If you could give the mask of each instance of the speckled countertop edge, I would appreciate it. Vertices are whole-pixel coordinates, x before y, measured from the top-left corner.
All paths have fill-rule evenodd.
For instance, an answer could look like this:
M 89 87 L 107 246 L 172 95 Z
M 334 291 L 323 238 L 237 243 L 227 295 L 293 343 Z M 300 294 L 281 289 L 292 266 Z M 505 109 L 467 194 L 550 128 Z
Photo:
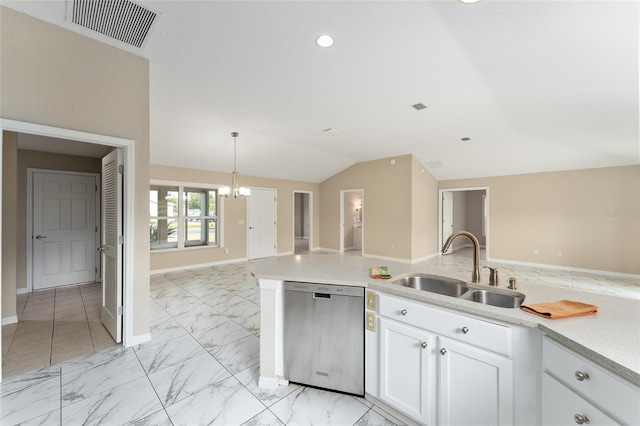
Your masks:
M 389 281 L 369 278 L 370 266 L 387 265 L 395 277 L 409 273 L 419 272 L 452 277 L 468 282 L 471 274 L 421 267 L 407 263 L 392 262 L 371 258 L 322 253 L 316 254 L 276 257 L 259 262 L 252 266 L 252 271 L 257 279 L 270 279 L 282 281 L 297 281 L 365 287 L 413 300 L 420 301 L 450 309 L 508 323 L 537 328 L 553 339 L 635 384 L 640 385 L 640 301 L 559 287 L 529 283 L 523 280 L 518 281 L 518 292 L 526 294 L 525 305 L 569 299 L 598 305 L 601 311 L 594 315 L 556 320 L 547 319 L 516 309 L 494 307 L 456 298 L 400 286 Z M 499 291 L 509 291 L 500 286 Z

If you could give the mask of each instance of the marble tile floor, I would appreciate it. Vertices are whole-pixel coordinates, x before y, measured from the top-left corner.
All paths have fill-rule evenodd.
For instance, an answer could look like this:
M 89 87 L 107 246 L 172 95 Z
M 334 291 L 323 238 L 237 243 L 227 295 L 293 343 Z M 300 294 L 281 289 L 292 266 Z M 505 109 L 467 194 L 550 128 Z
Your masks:
M 18 323 L 2 326 L 2 373 L 4 378 L 43 367 L 117 345 L 102 324 L 100 319 L 101 289 L 99 282 L 89 284 L 68 286 L 17 295 L 17 311 Z
M 273 391 L 258 388 L 259 368 L 259 291 L 250 272 L 250 262 L 189 270 L 152 276 L 150 290 L 150 317 L 152 341 L 135 347 L 125 348 L 119 346 L 58 363 L 33 372 L 6 378 L 0 385 L 0 425 L 207 425 L 393 425 L 402 423 L 362 398 L 292 384 Z

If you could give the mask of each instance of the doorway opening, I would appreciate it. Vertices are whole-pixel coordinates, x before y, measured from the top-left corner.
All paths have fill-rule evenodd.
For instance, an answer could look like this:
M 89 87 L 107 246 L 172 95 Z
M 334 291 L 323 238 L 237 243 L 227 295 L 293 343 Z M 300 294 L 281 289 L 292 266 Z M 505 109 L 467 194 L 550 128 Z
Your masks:
M 489 255 L 489 187 L 473 187 L 471 188 L 456 188 L 440 190 L 439 205 L 439 250 L 443 245 L 447 238 L 452 234 L 459 231 L 467 231 L 476 236 L 480 246 L 480 260 L 486 260 Z M 457 254 L 455 256 L 472 257 L 472 243 L 466 239 L 456 238 L 447 254 Z
M 351 190 L 341 190 L 340 205 L 341 216 L 340 239 L 340 252 L 347 252 L 351 254 L 362 254 L 364 245 L 364 216 L 363 212 L 364 202 L 364 189 L 353 189 Z
M 91 272 L 93 279 L 76 281 L 71 285 L 61 282 L 60 286 L 33 291 L 33 287 L 27 289 L 25 276 L 27 272 L 26 259 L 31 239 L 37 237 L 32 226 L 27 232 L 27 216 L 26 212 L 27 176 L 25 163 L 18 165 L 8 163 L 9 170 L 21 171 L 18 176 L 22 182 L 19 197 L 24 197 L 22 207 L 25 211 L 24 216 L 18 218 L 15 247 L 3 247 L 23 254 L 22 264 L 0 265 L 21 271 L 22 276 L 19 281 L 23 286 L 13 291 L 16 314 L 1 312 L 3 328 L 2 332 L 8 352 L 3 351 L 3 369 L 10 373 L 13 368 L 5 362 L 12 354 L 15 359 L 26 357 L 18 353 L 10 353 L 12 342 L 18 348 L 20 344 L 15 333 L 22 331 L 22 335 L 42 341 L 42 347 L 49 346 L 49 354 L 35 354 L 31 359 L 30 370 L 23 370 L 30 365 L 14 366 L 13 373 L 17 374 L 39 368 L 41 362 L 54 363 L 65 359 L 53 354 L 53 346 L 65 347 L 66 357 L 74 357 L 99 350 L 115 343 L 106 328 L 96 326 L 101 324 L 100 311 L 104 296 L 99 272 L 102 266 L 96 248 L 100 248 L 101 204 L 95 200 L 93 213 L 98 219 L 92 231 L 97 235 L 93 247 L 85 249 L 92 251 L 91 257 L 98 259 Z M 121 152 L 132 178 L 134 167 L 133 159 L 134 141 L 130 140 L 10 120 L 0 119 L 0 146 L 5 146 L 2 139 L 3 131 L 15 133 L 16 149 L 40 157 L 41 164 L 35 168 L 48 169 L 58 174 L 64 167 L 59 164 L 52 166 L 53 159 L 65 158 L 73 163 L 77 158 L 95 158 L 99 172 L 101 159 L 107 152 Z M 133 282 L 133 269 L 124 268 L 125 259 L 121 258 L 118 287 L 120 298 L 118 309 L 120 320 L 118 342 L 126 344 L 132 341 L 132 287 L 126 284 Z M 125 180 L 120 187 L 121 197 L 127 200 L 122 215 L 126 218 L 124 232 L 121 228 L 118 235 L 130 235 L 132 238 L 124 238 L 121 245 L 127 255 L 126 264 L 133 264 L 133 178 Z M 84 326 L 75 323 L 81 310 L 84 316 Z M 44 314 L 39 320 L 50 320 L 50 325 L 38 324 L 35 317 Z M 16 203 L 20 201 L 9 197 L 3 193 L 2 201 Z M 49 256 L 44 260 L 52 262 L 47 266 L 55 266 L 54 257 Z M 93 339 L 79 343 L 86 334 L 91 335 Z M 59 320 L 56 334 L 53 330 L 53 322 Z M 55 215 L 46 214 L 46 220 L 55 219 Z M 41 232 L 39 242 L 49 236 Z M 0 282 L 0 286 L 12 285 L 16 283 Z M 75 182 L 74 191 L 83 185 Z M 56 250 L 49 248 L 49 254 L 56 254 Z M 6 165 L 0 161 L 0 170 Z M 89 205 L 83 201 L 75 204 Z M 76 226 L 83 218 L 77 218 Z M 45 162 L 51 158 L 51 165 Z M 101 198 L 99 191 L 95 197 Z M 88 353 L 88 345 L 93 347 Z M 73 215 L 81 210 L 75 209 Z
M 294 214 L 294 228 L 293 232 L 294 238 L 294 243 L 293 245 L 295 254 L 301 254 L 310 252 L 312 248 L 312 230 L 311 226 L 312 220 L 312 191 L 293 191 L 294 199 Z

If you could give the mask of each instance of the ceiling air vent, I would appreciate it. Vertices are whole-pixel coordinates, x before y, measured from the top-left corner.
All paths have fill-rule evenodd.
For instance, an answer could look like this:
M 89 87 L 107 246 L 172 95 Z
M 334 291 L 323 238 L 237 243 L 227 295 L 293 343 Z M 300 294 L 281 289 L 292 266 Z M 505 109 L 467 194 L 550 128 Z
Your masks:
M 128 0 L 68 0 L 67 19 L 72 22 L 95 31 L 99 33 L 136 47 L 141 48 L 144 44 L 159 14 L 156 12 Z
M 413 108 L 418 111 L 421 110 L 428 108 L 422 103 L 417 103 L 413 105 L 412 104 L 412 109 Z

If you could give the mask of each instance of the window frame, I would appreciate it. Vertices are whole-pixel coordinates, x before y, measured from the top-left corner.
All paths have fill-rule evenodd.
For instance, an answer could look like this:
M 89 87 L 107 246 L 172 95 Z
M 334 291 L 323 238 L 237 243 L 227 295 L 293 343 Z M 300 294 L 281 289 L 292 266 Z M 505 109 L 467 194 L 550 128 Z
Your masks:
M 177 246 L 171 247 L 160 247 L 154 248 L 150 246 L 150 253 L 159 252 L 221 248 L 224 247 L 224 197 L 219 195 L 219 189 L 224 185 L 191 182 L 156 180 L 150 180 L 149 191 L 154 187 L 166 187 L 177 188 L 178 194 L 178 216 L 167 218 L 177 220 L 177 233 L 178 237 Z M 216 224 L 217 244 L 187 244 L 185 231 L 189 217 L 203 220 L 216 219 Z M 215 191 L 216 195 L 216 216 L 201 215 L 199 216 L 188 216 L 188 210 L 185 205 L 186 201 L 186 193 L 190 191 Z M 165 216 L 152 216 L 149 210 L 149 223 L 155 219 L 165 219 Z

